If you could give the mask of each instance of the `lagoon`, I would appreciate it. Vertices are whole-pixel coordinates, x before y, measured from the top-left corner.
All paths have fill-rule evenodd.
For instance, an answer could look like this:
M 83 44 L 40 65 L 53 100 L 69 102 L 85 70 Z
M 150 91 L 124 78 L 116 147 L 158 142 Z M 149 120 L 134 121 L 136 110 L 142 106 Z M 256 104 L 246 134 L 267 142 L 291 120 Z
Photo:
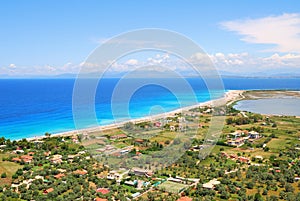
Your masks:
M 234 108 L 242 111 L 247 111 L 251 112 L 256 113 L 271 115 L 277 115 L 296 116 L 300 116 L 300 98 L 286 96 L 288 97 L 278 98 L 267 98 L 265 99 L 247 100 L 238 101 Z

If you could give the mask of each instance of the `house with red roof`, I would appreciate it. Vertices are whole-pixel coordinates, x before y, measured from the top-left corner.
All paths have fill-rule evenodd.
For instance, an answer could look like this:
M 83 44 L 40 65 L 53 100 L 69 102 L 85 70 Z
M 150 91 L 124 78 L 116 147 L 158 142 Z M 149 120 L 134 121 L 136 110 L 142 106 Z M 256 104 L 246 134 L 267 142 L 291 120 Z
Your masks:
M 111 191 L 109 189 L 105 188 L 99 188 L 95 191 L 98 193 L 100 193 L 104 195 L 109 193 Z
M 96 198 L 95 201 L 109 201 L 107 199 L 101 198 Z
M 245 157 L 238 157 L 238 161 L 245 163 L 250 163 L 250 159 Z
M 145 141 L 142 139 L 135 139 L 135 142 L 139 143 L 143 143 Z
M 127 138 L 127 135 L 125 134 L 117 134 L 119 135 L 114 135 L 110 137 L 111 140 L 115 140 L 125 138 Z
M 54 189 L 53 188 L 49 188 L 49 189 L 44 190 L 43 194 L 47 194 L 54 191 Z
M 54 178 L 59 179 L 60 179 L 66 175 L 61 173 L 60 173 L 56 175 L 55 174 Z
M 160 122 L 155 122 L 154 125 L 156 127 L 161 127 L 162 123 Z
M 176 201 L 192 201 L 192 198 L 185 196 L 180 198 Z
M 12 158 L 12 162 L 21 162 L 21 159 L 19 158 Z
M 34 156 L 27 155 L 23 155 L 22 157 L 21 155 L 21 160 L 22 160 L 26 163 L 30 163 L 32 161 L 33 157 Z
M 72 173 L 76 174 L 81 175 L 85 175 L 89 172 L 86 170 L 77 170 Z

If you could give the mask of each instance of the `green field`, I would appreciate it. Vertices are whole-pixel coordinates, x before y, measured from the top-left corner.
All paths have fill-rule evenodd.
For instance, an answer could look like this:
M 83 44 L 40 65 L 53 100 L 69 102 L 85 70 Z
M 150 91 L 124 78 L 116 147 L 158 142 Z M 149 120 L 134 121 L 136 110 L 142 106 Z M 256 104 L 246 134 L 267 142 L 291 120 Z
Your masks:
M 184 184 L 168 181 L 167 181 L 165 182 L 164 182 L 158 186 L 160 190 L 165 191 L 176 194 L 181 192 L 189 186 Z
M 3 161 L 2 159 L 9 156 L 9 154 L 0 154 L 0 176 L 2 173 L 6 173 L 7 175 L 7 177 L 5 178 L 0 178 L 0 186 L 7 184 L 10 184 L 12 180 L 12 176 L 18 169 L 23 167 L 23 166 L 13 162 Z

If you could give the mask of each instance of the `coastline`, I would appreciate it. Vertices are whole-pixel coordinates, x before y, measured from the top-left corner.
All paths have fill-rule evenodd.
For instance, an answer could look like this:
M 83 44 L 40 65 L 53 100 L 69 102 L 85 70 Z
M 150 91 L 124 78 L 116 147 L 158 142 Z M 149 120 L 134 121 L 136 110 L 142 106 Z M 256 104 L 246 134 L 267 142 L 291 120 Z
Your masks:
M 256 90 L 258 91 L 252 90 L 248 90 L 242 95 L 244 96 L 243 100 L 234 106 L 235 109 L 242 111 L 246 111 L 260 114 L 268 116 L 294 116 L 298 119 L 300 114 L 298 110 L 295 110 L 295 108 L 299 108 L 300 90 Z
M 75 135 L 83 133 L 88 134 L 92 132 L 103 131 L 120 128 L 121 127 L 125 125 L 126 123 L 131 122 L 135 124 L 162 118 L 169 116 L 173 116 L 175 113 L 179 113 L 185 111 L 198 107 L 212 106 L 229 105 L 236 101 L 243 99 L 245 97 L 241 94 L 248 90 L 229 90 L 224 93 L 224 95 L 220 98 L 203 102 L 193 105 L 180 108 L 167 112 L 159 114 L 143 117 L 135 119 L 127 120 L 121 122 L 89 128 L 79 129 L 63 132 L 51 134 L 51 137 L 66 137 Z M 26 139 L 26 140 L 31 141 L 40 140 L 48 137 L 43 135 L 44 136 L 38 136 L 27 138 Z

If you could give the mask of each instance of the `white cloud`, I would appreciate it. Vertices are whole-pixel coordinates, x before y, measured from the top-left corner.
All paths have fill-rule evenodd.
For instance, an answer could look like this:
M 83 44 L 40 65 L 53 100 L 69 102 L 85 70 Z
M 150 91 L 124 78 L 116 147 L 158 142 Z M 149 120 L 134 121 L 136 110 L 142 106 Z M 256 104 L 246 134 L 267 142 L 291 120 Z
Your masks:
M 99 64 L 90 62 L 82 62 L 78 65 L 81 67 L 99 67 Z
M 56 68 L 52 66 L 48 65 L 45 66 L 47 67 L 45 67 L 47 71 L 53 72 L 56 71 Z
M 221 53 L 217 53 L 209 55 L 214 64 L 219 71 L 223 71 L 233 73 L 243 74 L 247 75 L 251 75 L 251 73 L 257 73 L 264 72 L 266 75 L 270 72 L 282 72 L 280 73 L 295 72 L 298 76 L 300 73 L 300 54 L 290 54 L 292 53 L 285 54 L 281 54 L 276 53 L 268 56 L 262 57 L 255 56 L 247 53 L 231 53 L 227 54 Z
M 9 65 L 9 67 L 13 69 L 14 68 L 16 68 L 16 65 L 12 63 L 12 64 Z
M 201 73 L 204 73 L 209 70 L 212 62 L 218 71 L 241 75 L 253 75 L 256 73 L 260 76 L 260 72 L 271 73 L 281 73 L 300 74 L 300 54 L 287 53 L 283 54 L 274 53 L 263 57 L 252 55 L 246 52 L 238 53 L 224 53 L 221 52 L 213 54 L 207 54 L 199 53 L 192 56 L 188 62 L 193 63 L 201 64 Z M 166 72 L 174 71 L 181 75 L 191 75 L 195 72 L 189 64 L 175 56 L 167 54 L 159 54 L 147 57 L 132 57 L 132 56 L 116 62 L 109 61 L 104 67 L 109 67 L 107 72 L 117 75 L 123 74 L 130 71 L 139 71 L 139 69 L 145 70 L 145 67 L 150 72 L 156 71 L 157 72 Z M 30 67 L 20 65 L 16 68 L 11 64 L 4 67 L 0 68 L 0 74 L 6 74 L 16 76 L 46 75 L 50 76 L 69 73 L 75 74 L 79 72 L 80 68 L 82 68 L 81 72 L 86 73 L 94 72 L 98 69 L 99 70 L 98 64 L 89 62 L 84 62 L 76 64 L 69 62 L 60 66 L 46 65 Z
M 238 34 L 244 36 L 240 39 L 249 43 L 274 45 L 274 48 L 265 49 L 265 51 L 276 52 L 296 52 L 300 53 L 300 14 L 296 13 L 291 14 L 284 14 L 277 16 L 271 16 L 262 18 L 230 21 L 222 22 L 221 24 L 226 30 L 237 32 Z
M 268 57 L 262 59 L 265 66 L 280 66 L 284 67 L 284 66 L 288 67 L 292 67 L 296 69 L 300 69 L 300 54 L 287 54 L 280 56 L 280 55 L 276 53 Z
M 138 64 L 138 60 L 134 59 L 129 59 L 129 60 L 125 62 L 125 64 L 130 65 L 137 65 Z

